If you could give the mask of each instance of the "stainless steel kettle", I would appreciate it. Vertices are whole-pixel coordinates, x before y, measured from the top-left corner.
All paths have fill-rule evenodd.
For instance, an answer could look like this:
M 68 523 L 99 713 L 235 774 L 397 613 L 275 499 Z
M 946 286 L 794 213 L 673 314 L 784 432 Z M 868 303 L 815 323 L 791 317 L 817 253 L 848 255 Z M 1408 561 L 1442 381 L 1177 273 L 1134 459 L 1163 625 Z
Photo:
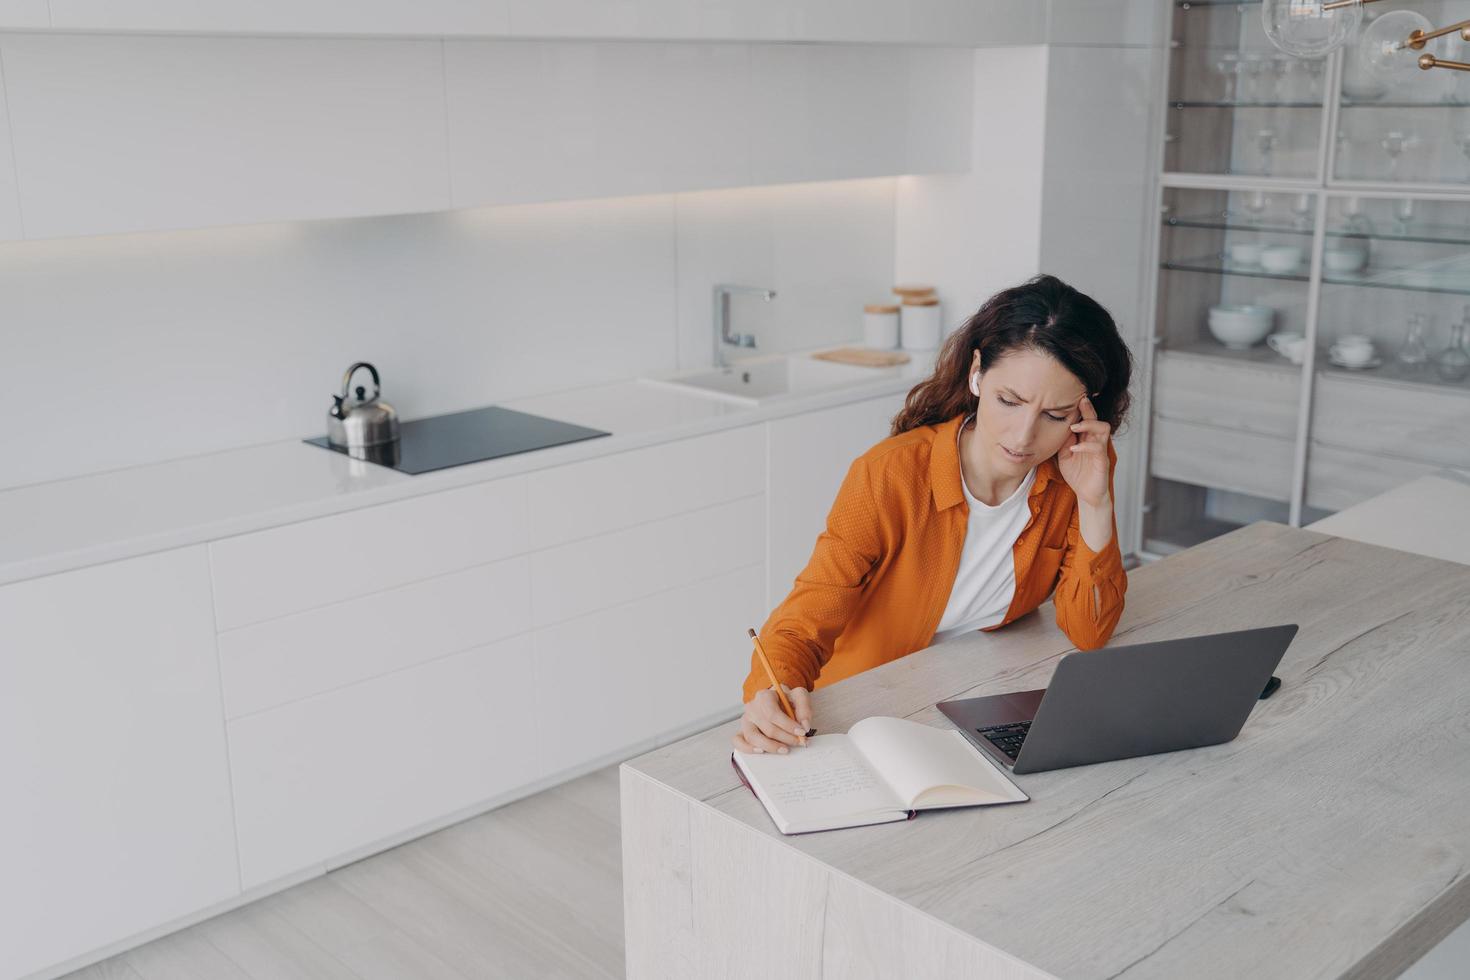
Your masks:
M 334 403 L 328 411 L 328 441 L 330 445 L 352 450 L 394 443 L 399 439 L 399 424 L 396 411 L 391 405 L 378 399 L 381 391 L 379 374 L 371 363 L 359 362 L 349 367 L 344 375 L 341 395 L 332 395 Z M 365 397 L 365 386 L 358 386 L 355 391 L 356 403 L 347 403 L 353 374 L 365 367 L 372 377 L 373 391 L 371 398 Z

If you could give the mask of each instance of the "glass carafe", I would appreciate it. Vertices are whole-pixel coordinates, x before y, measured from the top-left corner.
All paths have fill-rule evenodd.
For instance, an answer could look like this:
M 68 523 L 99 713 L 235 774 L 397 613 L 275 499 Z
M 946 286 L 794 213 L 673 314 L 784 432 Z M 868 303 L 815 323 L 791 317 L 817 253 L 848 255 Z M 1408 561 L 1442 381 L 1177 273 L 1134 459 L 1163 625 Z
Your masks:
M 1397 354 L 1398 361 L 1413 373 L 1421 370 L 1428 361 L 1429 357 L 1425 340 L 1429 319 L 1425 314 L 1416 313 L 1409 316 L 1406 334 Z
M 1453 382 L 1459 382 L 1470 376 L 1470 305 L 1467 305 L 1461 322 L 1451 325 L 1450 340 L 1449 346 L 1435 357 L 1436 370 L 1442 379 Z

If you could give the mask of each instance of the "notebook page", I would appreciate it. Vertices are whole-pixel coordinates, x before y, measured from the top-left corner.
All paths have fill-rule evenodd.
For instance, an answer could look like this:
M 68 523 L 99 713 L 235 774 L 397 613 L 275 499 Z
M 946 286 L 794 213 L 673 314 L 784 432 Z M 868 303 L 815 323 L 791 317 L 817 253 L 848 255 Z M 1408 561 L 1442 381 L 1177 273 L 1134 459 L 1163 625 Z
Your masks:
M 963 792 L 940 792 L 918 803 L 998 803 L 1029 799 L 1012 781 L 953 729 L 940 729 L 899 718 L 872 716 L 851 726 L 849 733 L 855 745 L 899 794 L 903 805 L 912 807 L 925 791 L 935 787 L 956 786 L 971 788 Z
M 792 827 L 819 827 L 841 822 L 848 817 L 903 809 L 891 789 L 856 748 L 846 734 L 829 734 L 810 737 L 806 745 L 792 747 L 787 755 L 771 753 L 740 753 L 735 757 L 757 792 L 780 819 Z

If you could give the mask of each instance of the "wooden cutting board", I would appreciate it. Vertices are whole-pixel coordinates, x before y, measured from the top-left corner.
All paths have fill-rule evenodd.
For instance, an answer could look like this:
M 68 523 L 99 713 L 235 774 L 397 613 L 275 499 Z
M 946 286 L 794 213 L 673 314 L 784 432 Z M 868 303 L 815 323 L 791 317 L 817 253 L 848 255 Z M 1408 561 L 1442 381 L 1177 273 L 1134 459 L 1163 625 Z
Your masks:
M 837 362 L 872 367 L 888 367 L 910 362 L 910 355 L 900 351 L 879 350 L 849 347 L 815 353 L 810 356 L 815 358 Z

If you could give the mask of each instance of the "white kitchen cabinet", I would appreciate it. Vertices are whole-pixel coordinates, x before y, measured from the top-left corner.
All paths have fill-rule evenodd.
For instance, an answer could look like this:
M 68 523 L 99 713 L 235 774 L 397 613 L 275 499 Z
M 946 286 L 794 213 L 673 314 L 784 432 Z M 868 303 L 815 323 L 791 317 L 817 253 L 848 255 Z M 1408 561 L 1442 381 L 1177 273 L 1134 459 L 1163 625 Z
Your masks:
M 743 46 L 613 42 L 457 41 L 443 45 L 454 206 L 463 207 L 726 187 L 750 184 L 749 55 Z
M 524 634 L 228 722 L 243 884 L 248 888 L 306 869 L 494 797 L 536 779 L 542 770 L 534 730 L 547 722 L 537 718 L 530 693 L 534 675 L 530 637 Z
M 21 977 L 220 902 L 240 893 L 205 547 L 193 546 L 0 587 L 0 630 L 4 636 L 0 667 L 0 870 L 0 977 Z
M 962 172 L 970 169 L 974 51 L 960 48 L 912 48 L 863 45 L 753 45 L 751 49 L 751 183 L 766 184 L 933 172 Z
M 531 555 L 531 591 L 534 626 L 541 627 L 663 591 L 763 560 L 765 497 L 759 494 L 538 552 Z
M 768 560 L 766 587 L 767 612 L 788 595 L 797 574 L 805 567 L 840 486 L 853 460 L 889 434 L 892 418 L 901 410 L 906 392 L 818 411 L 789 416 L 768 423 L 770 477 L 767 522 Z
M 765 489 L 765 432 L 761 425 L 747 425 L 695 438 L 683 439 L 534 472 L 526 476 L 531 548 L 542 549 L 760 493 Z
M 389 35 L 406 34 L 501 34 L 510 29 L 508 0 L 414 0 L 413 4 L 394 0 L 252 0 L 248 3 L 213 3 L 196 0 L 150 0 L 146 3 L 119 3 L 114 0 L 50 0 L 51 25 L 58 29 L 121 31 L 180 31 L 227 34 L 256 33 Z
M 524 552 L 527 548 L 526 483 L 520 476 L 444 491 L 216 541 L 210 544 L 219 630 L 226 630 L 464 569 Z
M 10 145 L 10 129 L 4 76 L 0 73 L 0 241 L 20 239 L 23 235 L 18 189 L 13 162 L 13 156 L 8 152 Z
M 409 667 L 526 631 L 530 625 L 530 580 L 528 559 L 523 555 L 220 633 L 220 665 L 226 717 L 234 718 Z
M 887 44 L 747 44 L 619 40 L 448 40 L 58 33 L 0 35 L 15 175 L 27 239 L 383 214 L 913 173 L 956 172 L 969 169 L 973 48 Z M 192 28 L 232 32 L 233 14 Z
M 459 207 L 927 172 L 962 171 L 969 168 L 973 52 L 969 49 L 870 45 L 699 45 L 672 42 L 456 41 L 444 44 L 454 206 Z
M 762 565 L 758 562 L 661 593 L 598 611 L 536 632 L 536 735 L 546 776 L 571 769 L 723 711 L 732 716 L 740 712 L 742 684 L 750 665 L 750 642 L 744 631 L 762 620 Z
M 258 222 L 441 210 L 449 206 L 441 53 L 437 41 L 73 35 L 36 33 L 0 37 L 17 175 L 28 237 L 36 238 Z
M 147 3 L 119 3 L 114 0 L 50 0 L 49 22 L 57 30 L 325 34 L 400 34 L 438 36 L 494 36 L 695 40 L 840 41 L 886 43 L 1031 44 L 1044 42 L 1047 24 L 1046 5 L 1035 0 L 914 0 L 900 5 L 888 0 L 619 0 L 423 0 L 410 4 L 386 0 L 257 0 L 248 4 L 201 3 L 197 0 L 151 0 Z M 10 6 L 17 13 L 0 19 L 3 26 L 47 27 L 46 0 L 4 0 L 0 13 Z M 1143 0 L 1117 0 L 1108 10 L 1124 2 L 1137 7 Z
M 0 0 L 0 29 L 44 29 L 50 25 L 50 13 L 47 0 Z
M 586 761 L 739 704 L 739 684 L 749 666 L 740 624 L 755 621 L 764 555 L 764 430 L 754 425 L 230 539 L 212 546 L 221 622 L 250 621 L 219 634 L 244 882 L 247 888 L 316 866 Z M 577 723 L 528 741 L 524 734 L 553 718 L 574 718 Z M 637 708 L 658 684 L 679 688 L 678 696 Z M 365 546 L 360 569 L 342 558 Z M 482 563 L 448 573 L 444 568 L 476 559 Z

